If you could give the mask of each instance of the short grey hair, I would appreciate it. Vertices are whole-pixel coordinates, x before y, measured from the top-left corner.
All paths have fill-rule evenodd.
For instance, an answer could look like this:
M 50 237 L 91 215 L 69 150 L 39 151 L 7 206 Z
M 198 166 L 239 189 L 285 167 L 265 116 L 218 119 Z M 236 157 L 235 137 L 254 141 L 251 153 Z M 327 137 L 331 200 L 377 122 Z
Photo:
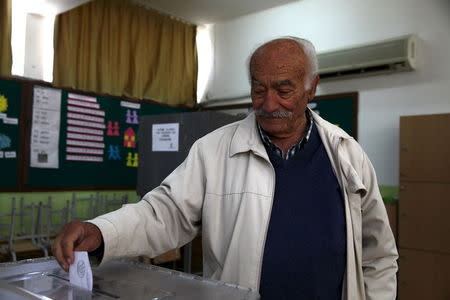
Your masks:
M 309 86 L 314 78 L 319 74 L 318 65 L 318 61 L 315 48 L 313 44 L 308 40 L 302 38 L 291 36 L 284 36 L 282 37 L 276 38 L 266 42 L 255 49 L 251 54 L 247 62 L 249 78 L 251 81 L 251 76 L 250 72 L 251 66 L 251 62 L 253 57 L 256 52 L 266 45 L 276 40 L 290 40 L 295 42 L 300 48 L 304 53 L 306 57 L 309 64 L 309 68 L 310 72 L 309 77 L 307 82 L 307 86 Z

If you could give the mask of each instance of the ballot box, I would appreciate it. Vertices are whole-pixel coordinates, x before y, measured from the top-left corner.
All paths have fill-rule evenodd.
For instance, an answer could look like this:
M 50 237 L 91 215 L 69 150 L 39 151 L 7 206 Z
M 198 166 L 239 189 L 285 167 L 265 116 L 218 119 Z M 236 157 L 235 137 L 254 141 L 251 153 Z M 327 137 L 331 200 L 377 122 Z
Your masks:
M 115 299 L 176 300 L 180 299 L 213 300 L 231 300 L 235 299 L 244 300 L 260 299 L 259 294 L 247 288 L 207 279 L 197 276 L 150 265 L 123 259 L 110 261 L 100 267 L 93 267 L 93 290 L 89 291 L 77 287 L 70 284 L 68 274 L 62 270 L 53 258 L 41 258 L 11 263 L 0 264 L 0 299 L 14 300 L 19 299 L 56 299 L 60 300 Z

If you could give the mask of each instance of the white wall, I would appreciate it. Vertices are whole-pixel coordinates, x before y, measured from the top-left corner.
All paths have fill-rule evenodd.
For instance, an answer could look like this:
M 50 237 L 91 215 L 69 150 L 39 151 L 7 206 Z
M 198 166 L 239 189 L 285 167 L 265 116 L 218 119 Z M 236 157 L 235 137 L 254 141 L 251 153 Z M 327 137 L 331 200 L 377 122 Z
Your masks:
M 12 51 L 13 57 L 12 74 L 51 82 L 53 70 L 53 42 L 54 24 L 55 16 L 57 11 L 53 4 L 49 3 L 52 0 L 35 0 L 31 1 L 23 0 L 14 0 L 12 4 Z M 68 6 L 62 3 L 60 6 Z M 77 4 L 72 1 L 71 5 Z
M 25 56 L 23 76 L 36 79 L 43 79 L 43 49 L 42 45 L 44 40 L 44 17 L 40 15 L 34 14 L 27 14 L 26 21 L 25 46 Z
M 450 113 L 450 1 L 446 0 L 364 0 L 303 0 L 298 2 L 214 25 L 215 54 L 214 75 L 206 97 L 213 99 L 236 97 L 249 94 L 246 64 L 247 57 L 256 46 L 272 38 L 287 35 L 294 35 L 306 38 L 312 41 L 318 51 L 328 51 L 337 48 L 386 39 L 412 33 L 416 34 L 419 40 L 419 63 L 417 71 L 397 74 L 331 82 L 320 84 L 317 95 L 321 95 L 355 91 L 359 91 L 359 116 L 358 127 L 359 141 L 370 157 L 377 171 L 379 183 L 386 185 L 398 185 L 399 151 L 399 116 L 406 115 L 440 113 Z M 248 97 L 243 101 L 249 101 Z

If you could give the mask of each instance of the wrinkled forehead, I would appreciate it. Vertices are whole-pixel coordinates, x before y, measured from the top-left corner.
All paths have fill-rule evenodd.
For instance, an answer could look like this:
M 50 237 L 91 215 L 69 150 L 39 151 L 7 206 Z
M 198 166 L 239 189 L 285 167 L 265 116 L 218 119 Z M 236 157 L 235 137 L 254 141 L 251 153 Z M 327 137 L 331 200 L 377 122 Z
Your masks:
M 256 50 L 252 56 L 250 62 L 250 72 L 252 76 L 257 75 L 279 75 L 294 72 L 300 75 L 305 73 L 307 67 L 305 54 L 301 48 L 293 41 L 285 41 L 283 42 L 273 43 L 265 45 Z

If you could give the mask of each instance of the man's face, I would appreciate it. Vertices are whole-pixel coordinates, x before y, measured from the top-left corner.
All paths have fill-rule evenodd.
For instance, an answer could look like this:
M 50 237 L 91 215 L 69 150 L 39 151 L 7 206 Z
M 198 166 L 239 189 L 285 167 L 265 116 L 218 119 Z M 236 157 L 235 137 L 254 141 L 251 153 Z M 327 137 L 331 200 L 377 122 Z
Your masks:
M 316 84 L 316 80 L 311 81 L 311 88 L 307 90 L 305 88 L 308 78 L 309 71 L 306 57 L 301 49 L 292 41 L 281 41 L 266 45 L 255 54 L 251 62 L 250 68 L 251 76 L 251 94 L 253 109 L 258 112 L 256 118 L 259 125 L 271 136 L 277 138 L 284 138 L 302 134 L 299 131 L 306 120 L 305 116 L 305 112 L 308 101 L 313 98 Z M 273 113 L 278 114 L 278 117 L 269 116 Z

